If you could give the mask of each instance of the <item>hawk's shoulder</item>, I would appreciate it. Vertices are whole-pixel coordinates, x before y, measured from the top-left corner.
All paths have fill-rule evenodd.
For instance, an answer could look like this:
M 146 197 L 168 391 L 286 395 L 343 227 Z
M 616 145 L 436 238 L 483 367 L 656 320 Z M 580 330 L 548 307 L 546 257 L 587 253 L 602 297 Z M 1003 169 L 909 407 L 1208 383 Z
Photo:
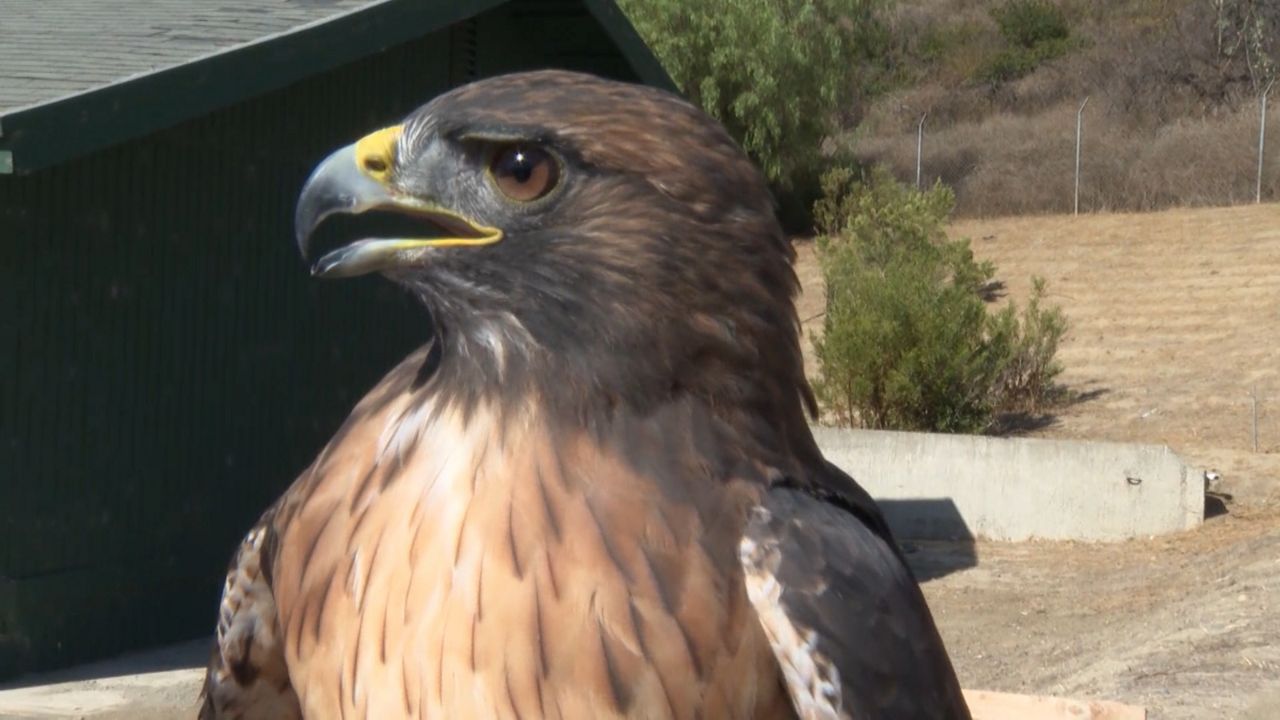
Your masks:
M 796 709 L 803 718 L 969 718 L 960 688 L 922 593 L 873 504 L 859 503 L 860 488 L 841 473 L 814 488 L 782 482 L 768 491 L 749 519 L 739 551 L 749 597 L 768 636 Z M 858 491 L 851 495 L 821 487 L 845 484 Z

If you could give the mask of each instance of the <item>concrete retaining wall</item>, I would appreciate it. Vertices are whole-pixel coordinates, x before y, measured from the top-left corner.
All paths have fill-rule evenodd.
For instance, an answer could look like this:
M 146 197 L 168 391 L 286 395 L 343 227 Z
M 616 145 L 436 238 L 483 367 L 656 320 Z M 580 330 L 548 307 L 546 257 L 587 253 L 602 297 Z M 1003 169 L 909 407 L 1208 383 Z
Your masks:
M 1173 532 L 1198 526 L 1204 519 L 1203 472 L 1188 467 L 1166 446 L 1058 440 L 1010 438 L 814 428 L 815 436 L 826 458 L 849 473 L 879 501 L 894 532 L 902 538 L 935 539 L 974 537 L 1002 540 L 1048 539 L 1113 540 Z

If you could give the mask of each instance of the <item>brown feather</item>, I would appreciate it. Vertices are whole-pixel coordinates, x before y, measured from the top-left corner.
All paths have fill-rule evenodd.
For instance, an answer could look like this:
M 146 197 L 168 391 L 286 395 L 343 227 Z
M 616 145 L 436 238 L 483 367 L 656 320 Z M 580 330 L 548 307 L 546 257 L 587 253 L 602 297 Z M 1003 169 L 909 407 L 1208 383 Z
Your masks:
M 301 714 L 284 659 L 282 636 L 270 583 L 270 574 L 276 540 L 270 510 L 242 543 L 231 565 L 223 590 L 215 642 L 201 694 L 200 720 L 223 718 L 234 720 L 281 719 L 300 718 Z

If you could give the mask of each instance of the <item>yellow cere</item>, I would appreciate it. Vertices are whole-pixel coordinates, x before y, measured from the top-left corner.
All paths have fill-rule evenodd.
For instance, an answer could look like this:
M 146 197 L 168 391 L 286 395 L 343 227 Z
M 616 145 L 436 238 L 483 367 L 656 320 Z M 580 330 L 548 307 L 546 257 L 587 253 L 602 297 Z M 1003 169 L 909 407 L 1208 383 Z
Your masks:
M 374 132 L 357 141 L 355 148 L 356 162 L 361 172 L 384 184 L 390 174 L 395 154 L 395 145 L 402 132 L 402 125 L 395 125 Z
M 504 235 L 500 229 L 482 225 L 443 207 L 417 199 L 399 196 L 392 199 L 392 204 L 398 211 L 437 219 L 446 218 L 475 232 L 477 237 L 406 238 L 378 242 L 382 251 L 424 247 L 452 247 L 488 245 L 500 241 Z M 388 181 L 395 156 L 395 147 L 404 126 L 396 125 L 376 131 L 360 139 L 355 145 L 355 161 L 361 173 L 384 185 Z

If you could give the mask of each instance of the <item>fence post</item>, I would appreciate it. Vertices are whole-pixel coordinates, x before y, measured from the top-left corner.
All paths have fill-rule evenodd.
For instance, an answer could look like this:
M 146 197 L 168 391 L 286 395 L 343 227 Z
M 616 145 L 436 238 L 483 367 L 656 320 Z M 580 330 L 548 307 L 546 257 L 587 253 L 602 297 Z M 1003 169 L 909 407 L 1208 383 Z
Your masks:
M 918 191 L 921 187 L 922 175 L 922 148 L 923 128 L 928 112 L 925 112 L 921 117 L 918 124 L 917 139 L 917 152 L 916 175 L 916 188 Z
M 1087 95 L 1077 111 L 1075 162 L 1074 205 L 1073 214 L 1078 216 L 1079 208 L 1079 191 L 1081 159 L 1082 121 L 1082 114 L 1089 100 Z
M 1267 97 L 1275 81 L 1273 79 L 1266 87 L 1261 95 L 1260 104 L 1260 124 L 1258 154 L 1258 163 L 1255 196 L 1255 203 L 1261 203 L 1261 197 L 1264 161 L 1265 139 L 1265 134 L 1267 114 Z

